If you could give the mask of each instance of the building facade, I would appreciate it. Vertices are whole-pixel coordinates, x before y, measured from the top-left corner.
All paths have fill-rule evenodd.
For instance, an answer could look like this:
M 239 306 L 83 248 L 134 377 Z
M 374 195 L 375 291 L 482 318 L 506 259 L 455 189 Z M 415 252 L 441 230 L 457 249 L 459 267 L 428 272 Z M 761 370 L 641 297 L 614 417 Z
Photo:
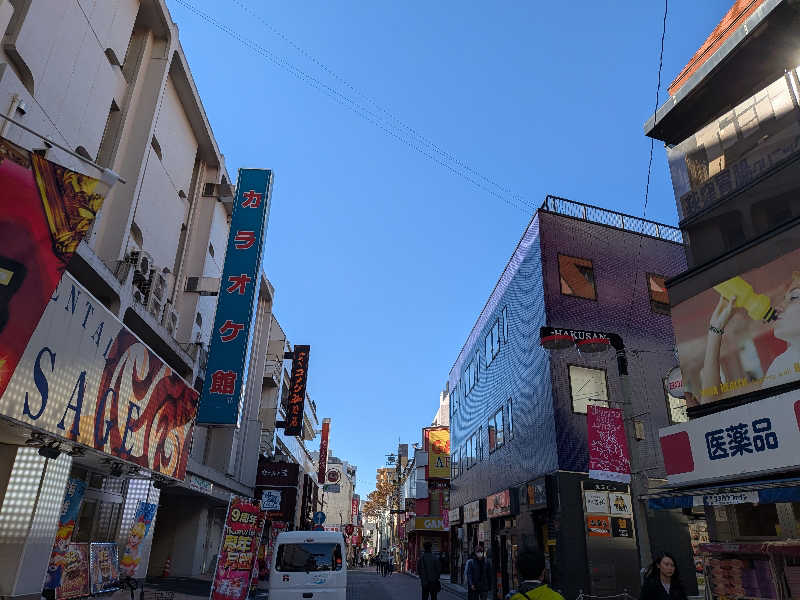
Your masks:
M 697 577 L 707 586 L 707 597 L 751 596 L 782 599 L 800 597 L 796 561 L 800 531 L 800 436 L 799 431 L 800 355 L 797 351 L 797 303 L 800 296 L 800 205 L 796 196 L 800 181 L 800 78 L 800 11 L 796 3 L 777 0 L 737 1 L 668 88 L 670 97 L 644 127 L 648 136 L 665 141 L 681 228 L 687 240 L 688 269 L 667 281 L 680 363 L 679 390 L 687 399 L 690 422 L 663 429 L 659 434 L 670 485 L 651 492 L 650 509 L 681 516 L 691 529 Z
M 492 597 L 501 598 L 519 583 L 513 560 L 523 546 L 537 546 L 548 554 L 553 585 L 572 598 L 582 591 L 593 594 L 615 593 L 621 589 L 639 589 L 639 561 L 628 486 L 588 480 L 587 405 L 626 406 L 614 352 L 583 353 L 576 349 L 549 352 L 540 345 L 540 327 L 549 327 L 617 333 L 628 349 L 632 410 L 636 431 L 630 450 L 642 481 L 664 476 L 657 435 L 658 428 L 684 416 L 681 409 L 667 402 L 663 379 L 674 364 L 674 343 L 664 281 L 686 268 L 680 233 L 672 227 L 550 196 L 528 226 L 450 371 L 448 382 L 450 402 L 451 466 L 450 514 L 453 566 L 458 578 L 468 555 L 479 541 L 485 544 L 496 573 Z M 610 492 L 628 500 L 615 535 L 610 531 L 612 512 L 608 502 Z M 606 502 L 598 506 L 586 503 L 605 494 Z M 636 524 L 643 535 L 647 522 Z

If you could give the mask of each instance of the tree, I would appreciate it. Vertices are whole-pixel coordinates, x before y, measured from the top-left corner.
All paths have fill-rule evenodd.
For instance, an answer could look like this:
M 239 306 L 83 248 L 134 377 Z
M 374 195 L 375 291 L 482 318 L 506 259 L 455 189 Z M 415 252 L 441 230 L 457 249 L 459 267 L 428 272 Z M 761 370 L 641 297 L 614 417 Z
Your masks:
M 362 512 L 365 516 L 373 517 L 377 518 L 386 508 L 387 499 L 391 497 L 395 491 L 395 487 L 387 481 L 379 481 L 375 490 L 369 493 L 365 502 Z

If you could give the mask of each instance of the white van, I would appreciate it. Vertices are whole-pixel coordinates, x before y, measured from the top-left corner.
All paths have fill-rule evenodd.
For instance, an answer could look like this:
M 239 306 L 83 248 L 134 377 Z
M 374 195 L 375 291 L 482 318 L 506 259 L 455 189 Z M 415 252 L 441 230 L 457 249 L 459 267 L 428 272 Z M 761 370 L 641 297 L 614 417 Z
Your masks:
M 298 600 L 302 599 L 323 600 L 346 600 L 347 590 L 347 567 L 345 561 L 346 556 L 343 535 L 338 532 L 316 531 L 293 531 L 279 534 L 276 539 L 269 579 L 269 600 Z

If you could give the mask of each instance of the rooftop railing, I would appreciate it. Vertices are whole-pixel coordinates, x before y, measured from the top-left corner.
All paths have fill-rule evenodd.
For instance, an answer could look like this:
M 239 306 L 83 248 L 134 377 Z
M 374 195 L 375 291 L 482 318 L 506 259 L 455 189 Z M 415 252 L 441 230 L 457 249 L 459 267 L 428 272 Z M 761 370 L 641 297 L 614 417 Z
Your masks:
M 680 244 L 684 244 L 682 233 L 679 228 L 649 220 L 551 195 L 548 195 L 541 207 L 542 210 L 600 224 L 609 226 L 639 234 Z

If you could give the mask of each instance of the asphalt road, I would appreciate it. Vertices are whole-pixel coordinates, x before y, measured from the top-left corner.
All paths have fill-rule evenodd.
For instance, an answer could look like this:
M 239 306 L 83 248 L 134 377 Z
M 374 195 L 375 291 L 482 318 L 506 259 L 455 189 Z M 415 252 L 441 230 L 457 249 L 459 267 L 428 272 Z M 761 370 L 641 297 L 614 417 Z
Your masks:
M 384 578 L 377 573 L 374 567 L 359 569 L 348 570 L 348 591 L 347 596 L 348 600 L 419 600 L 421 596 L 421 587 L 418 579 L 401 573 L 395 573 Z M 443 589 L 438 595 L 437 600 L 465 600 L 457 595 Z

